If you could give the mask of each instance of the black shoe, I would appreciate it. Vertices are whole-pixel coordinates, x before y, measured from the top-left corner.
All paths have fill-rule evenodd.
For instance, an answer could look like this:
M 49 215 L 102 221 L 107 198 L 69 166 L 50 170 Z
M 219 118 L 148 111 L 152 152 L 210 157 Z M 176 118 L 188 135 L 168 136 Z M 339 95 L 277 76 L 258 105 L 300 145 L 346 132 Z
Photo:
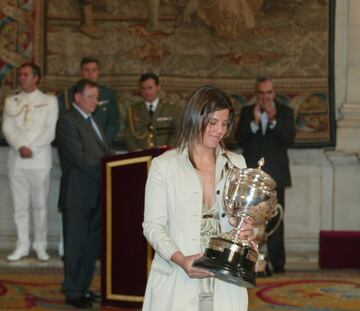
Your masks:
M 270 265 L 266 265 L 265 269 L 265 273 L 267 277 L 271 277 L 272 276 L 272 272 L 269 266 Z
M 74 307 L 81 309 L 91 308 L 92 306 L 92 302 L 88 300 L 85 296 L 83 296 L 78 298 L 72 299 L 66 299 L 66 304 L 68 304 Z
M 101 296 L 97 294 L 92 291 L 89 291 L 85 294 L 85 298 L 92 302 L 96 301 L 100 301 L 101 297 Z
M 274 273 L 279 274 L 284 274 L 285 272 L 285 268 L 280 268 L 278 269 L 274 269 Z
M 257 272 L 256 273 L 256 277 L 262 278 L 271 277 L 272 275 L 271 269 L 270 269 L 268 265 L 267 264 L 264 270 L 265 271 Z
M 256 278 L 265 278 L 269 276 L 267 275 L 266 275 L 264 271 L 260 272 L 256 272 Z

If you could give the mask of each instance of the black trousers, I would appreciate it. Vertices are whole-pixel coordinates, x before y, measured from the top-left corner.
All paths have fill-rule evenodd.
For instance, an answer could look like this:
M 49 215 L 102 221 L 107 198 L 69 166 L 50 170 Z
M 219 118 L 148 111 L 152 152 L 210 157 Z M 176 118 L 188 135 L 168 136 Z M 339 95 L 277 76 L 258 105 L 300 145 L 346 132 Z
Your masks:
M 285 247 L 284 240 L 284 222 L 282 219 L 280 224 L 276 231 L 269 237 L 267 242 L 268 250 L 268 254 L 270 262 L 275 272 L 278 272 L 284 269 L 286 261 Z M 285 188 L 276 188 L 277 194 L 278 202 L 283 208 L 285 213 L 285 200 L 284 202 Z M 270 231 L 276 224 L 278 220 L 278 216 L 270 220 L 267 226 L 267 231 Z
M 96 261 L 99 253 L 100 245 L 101 226 L 100 217 L 100 207 L 96 208 L 72 208 L 62 210 L 63 222 L 64 244 L 64 281 L 62 286 L 62 290 L 67 299 L 75 299 L 87 294 L 94 274 Z

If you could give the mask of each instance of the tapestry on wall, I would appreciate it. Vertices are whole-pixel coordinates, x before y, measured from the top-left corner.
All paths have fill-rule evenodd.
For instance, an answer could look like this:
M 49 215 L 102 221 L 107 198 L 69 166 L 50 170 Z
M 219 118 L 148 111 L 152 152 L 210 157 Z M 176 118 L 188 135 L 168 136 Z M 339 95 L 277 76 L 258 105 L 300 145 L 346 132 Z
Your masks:
M 296 120 L 296 137 L 295 146 L 320 147 L 334 144 L 333 64 L 332 66 L 334 5 L 334 0 L 144 0 L 130 1 L 102 0 L 50 0 L 45 2 L 44 13 L 47 27 L 42 29 L 46 44 L 40 58 L 45 73 L 44 86 L 53 91 L 59 91 L 73 84 L 79 78 L 79 62 L 82 57 L 91 55 L 99 58 L 101 65 L 102 81 L 118 91 L 121 116 L 122 132 L 126 123 L 125 117 L 128 105 L 138 99 L 138 77 L 145 71 L 154 71 L 160 75 L 162 87 L 162 96 L 182 106 L 195 88 L 203 84 L 212 84 L 225 90 L 231 97 L 238 113 L 245 104 L 253 101 L 254 81 L 257 76 L 269 75 L 274 79 L 278 100 L 294 108 Z M 123 138 L 120 131 L 119 139 Z
M 12 94 L 17 91 L 16 68 L 22 64 L 28 62 L 32 62 L 39 63 L 44 49 L 43 44 L 44 32 L 43 21 L 44 11 L 43 0 L 0 0 L 0 122 L 2 119 L 2 114 L 5 97 Z M 1 143 L 4 139 L 0 139 Z

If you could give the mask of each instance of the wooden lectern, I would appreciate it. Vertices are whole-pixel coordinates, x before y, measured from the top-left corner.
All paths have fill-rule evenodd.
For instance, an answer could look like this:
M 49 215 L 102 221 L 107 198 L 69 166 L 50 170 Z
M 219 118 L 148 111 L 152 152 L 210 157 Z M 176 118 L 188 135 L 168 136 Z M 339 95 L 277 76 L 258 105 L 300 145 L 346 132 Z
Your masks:
M 143 219 L 145 187 L 148 172 L 152 158 L 157 156 L 168 149 L 155 149 L 109 157 L 104 159 L 102 163 L 103 182 L 102 191 L 102 259 L 101 271 L 102 297 L 102 304 L 130 308 L 140 308 L 143 301 L 148 273 L 152 259 L 153 253 L 151 246 L 147 242 L 143 235 L 142 223 Z

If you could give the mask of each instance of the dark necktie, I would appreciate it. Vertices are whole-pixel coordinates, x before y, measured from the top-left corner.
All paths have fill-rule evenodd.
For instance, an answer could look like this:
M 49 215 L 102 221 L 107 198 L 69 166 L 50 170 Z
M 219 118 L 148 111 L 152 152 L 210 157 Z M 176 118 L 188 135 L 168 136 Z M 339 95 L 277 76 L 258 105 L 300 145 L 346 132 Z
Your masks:
M 103 143 L 103 137 L 102 139 L 101 133 L 100 133 L 98 128 L 95 128 L 95 127 L 92 121 L 92 117 L 90 116 L 89 115 L 86 119 L 86 120 L 91 126 L 95 132 L 96 134 Z
M 154 113 L 153 108 L 153 104 L 150 104 L 149 107 L 149 114 L 152 119 Z

